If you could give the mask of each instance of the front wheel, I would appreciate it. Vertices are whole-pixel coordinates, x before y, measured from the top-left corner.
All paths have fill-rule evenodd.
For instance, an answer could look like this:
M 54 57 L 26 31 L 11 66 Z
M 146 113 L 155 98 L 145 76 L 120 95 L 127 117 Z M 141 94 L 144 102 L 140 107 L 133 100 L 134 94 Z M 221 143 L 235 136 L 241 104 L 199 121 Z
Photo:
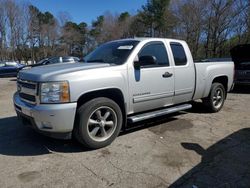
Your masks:
M 209 96 L 207 98 L 203 99 L 203 102 L 210 112 L 219 112 L 222 108 L 224 104 L 226 93 L 224 86 L 220 83 L 213 83 L 211 88 Z
M 80 107 L 77 112 L 77 119 L 76 124 L 74 130 L 74 134 L 77 140 L 81 143 L 88 148 L 93 149 L 97 149 L 109 145 L 118 135 L 121 129 L 123 120 L 122 119 L 122 113 L 120 107 L 113 100 L 106 98 L 97 98 L 87 102 Z

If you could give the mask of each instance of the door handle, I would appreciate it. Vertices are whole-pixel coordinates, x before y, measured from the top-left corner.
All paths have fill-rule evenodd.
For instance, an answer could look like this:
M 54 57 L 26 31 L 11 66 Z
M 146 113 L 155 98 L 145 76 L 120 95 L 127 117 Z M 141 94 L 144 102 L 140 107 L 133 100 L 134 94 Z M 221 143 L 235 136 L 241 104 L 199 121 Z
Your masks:
M 161 76 L 164 78 L 172 77 L 174 75 L 172 73 L 166 72 Z

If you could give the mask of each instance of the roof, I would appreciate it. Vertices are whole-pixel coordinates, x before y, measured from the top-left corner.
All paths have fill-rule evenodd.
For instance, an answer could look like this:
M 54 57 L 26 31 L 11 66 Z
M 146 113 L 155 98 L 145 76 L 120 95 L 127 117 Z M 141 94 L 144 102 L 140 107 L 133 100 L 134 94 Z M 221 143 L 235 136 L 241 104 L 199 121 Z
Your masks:
M 186 41 L 176 39 L 166 38 L 161 38 L 147 37 L 133 37 L 135 38 L 131 38 L 121 39 L 115 40 L 112 42 L 117 41 L 122 41 L 133 40 L 141 42 L 144 41 L 159 40 L 168 40 L 176 42 L 184 42 Z

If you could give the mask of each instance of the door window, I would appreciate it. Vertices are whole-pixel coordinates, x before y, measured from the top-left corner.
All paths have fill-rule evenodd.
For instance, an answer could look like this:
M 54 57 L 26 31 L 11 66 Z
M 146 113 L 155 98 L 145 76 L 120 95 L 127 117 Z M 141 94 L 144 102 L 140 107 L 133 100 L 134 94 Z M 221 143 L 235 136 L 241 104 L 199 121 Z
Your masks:
M 145 45 L 139 53 L 138 55 L 140 59 L 141 56 L 154 56 L 156 59 L 156 65 L 148 65 L 143 67 L 150 67 L 165 66 L 169 66 L 169 61 L 166 49 L 163 43 L 161 42 L 152 42 L 150 43 Z
M 187 59 L 183 46 L 179 43 L 172 43 L 170 44 L 171 46 L 172 52 L 174 57 L 175 65 L 178 66 L 183 66 L 187 64 Z

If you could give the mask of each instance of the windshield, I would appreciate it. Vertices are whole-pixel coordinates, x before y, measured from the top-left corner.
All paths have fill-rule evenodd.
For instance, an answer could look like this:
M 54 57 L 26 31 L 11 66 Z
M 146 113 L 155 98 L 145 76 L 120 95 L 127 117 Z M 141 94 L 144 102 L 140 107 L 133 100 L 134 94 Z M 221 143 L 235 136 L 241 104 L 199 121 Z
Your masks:
M 116 41 L 107 43 L 102 45 L 88 55 L 84 58 L 84 61 L 88 63 L 97 62 L 113 64 L 120 65 L 124 63 L 127 59 L 130 54 L 139 42 L 140 41 L 131 40 L 127 40 L 125 41 Z

